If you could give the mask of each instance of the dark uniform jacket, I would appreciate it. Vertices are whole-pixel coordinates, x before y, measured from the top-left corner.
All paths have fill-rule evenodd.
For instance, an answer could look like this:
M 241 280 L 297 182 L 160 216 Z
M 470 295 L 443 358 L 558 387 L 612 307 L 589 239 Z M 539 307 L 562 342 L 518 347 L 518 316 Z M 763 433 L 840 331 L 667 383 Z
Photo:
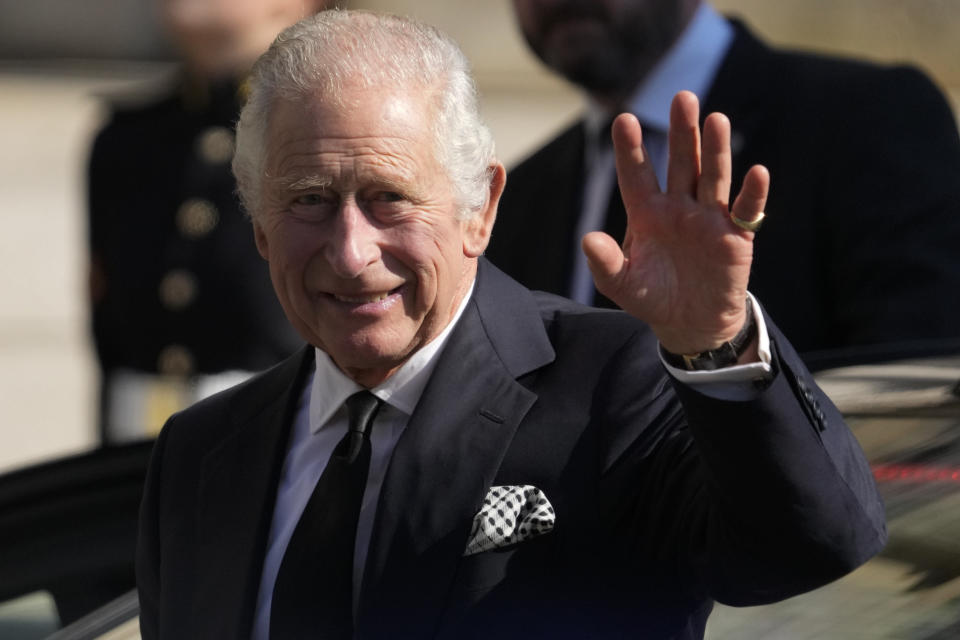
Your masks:
M 234 85 L 180 91 L 148 106 L 117 111 L 96 138 L 91 157 L 89 176 L 89 236 L 92 265 L 92 326 L 98 360 L 105 379 L 118 370 L 185 377 L 231 370 L 258 371 L 271 366 L 294 351 L 300 343 L 283 314 L 270 283 L 267 266 L 255 249 L 251 225 L 240 209 L 230 168 L 233 146 L 233 130 L 239 107 Z

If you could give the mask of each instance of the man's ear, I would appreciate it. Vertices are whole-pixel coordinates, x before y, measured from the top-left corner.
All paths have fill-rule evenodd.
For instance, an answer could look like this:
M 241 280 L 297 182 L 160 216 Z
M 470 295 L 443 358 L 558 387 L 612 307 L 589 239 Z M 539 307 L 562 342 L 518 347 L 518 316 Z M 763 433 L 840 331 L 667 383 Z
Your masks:
M 482 255 L 488 245 L 496 217 L 498 205 L 506 183 L 506 171 L 501 163 L 497 162 L 489 166 L 491 176 L 487 201 L 481 209 L 473 214 L 471 218 L 465 221 L 463 246 L 464 254 L 472 258 L 476 258 Z
M 265 260 L 269 261 L 269 245 L 267 236 L 260 223 L 255 218 L 252 223 L 255 237 L 255 243 L 258 251 Z

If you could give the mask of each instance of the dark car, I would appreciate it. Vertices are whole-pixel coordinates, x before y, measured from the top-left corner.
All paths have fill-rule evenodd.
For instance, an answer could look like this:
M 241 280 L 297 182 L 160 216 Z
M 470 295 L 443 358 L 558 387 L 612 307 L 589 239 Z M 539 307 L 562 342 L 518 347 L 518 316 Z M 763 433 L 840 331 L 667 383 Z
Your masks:
M 143 441 L 103 448 L 0 475 L 0 639 L 9 640 L 44 637 L 51 631 L 76 620 L 134 588 L 133 562 L 136 539 L 138 507 L 153 441 Z
M 812 592 L 772 605 L 739 609 L 717 605 L 707 629 L 707 638 L 799 640 L 862 638 L 873 640 L 954 640 L 960 637 L 960 355 L 906 358 L 904 352 L 860 351 L 818 355 L 810 361 L 820 370 L 815 377 L 842 411 L 866 452 L 886 503 L 890 540 L 883 553 L 843 579 Z M 68 622 L 53 638 L 60 640 L 138 638 L 133 570 L 137 507 L 150 447 L 149 441 L 105 449 L 1 476 L 0 482 L 0 601 L 20 602 L 4 623 L 4 605 L 0 604 L 0 639 L 21 640 L 40 637 Z M 958 353 L 957 345 L 928 346 L 918 353 Z M 78 615 L 112 599 L 110 603 L 77 620 Z M 850 361 L 861 363 L 855 366 L 839 366 Z

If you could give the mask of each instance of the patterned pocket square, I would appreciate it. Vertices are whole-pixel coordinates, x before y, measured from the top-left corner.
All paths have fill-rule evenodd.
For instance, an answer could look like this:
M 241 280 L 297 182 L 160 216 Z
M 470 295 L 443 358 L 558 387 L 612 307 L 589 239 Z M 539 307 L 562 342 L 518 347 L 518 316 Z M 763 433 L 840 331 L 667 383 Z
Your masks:
M 524 541 L 549 532 L 553 529 L 555 518 L 554 509 L 545 495 L 540 489 L 531 485 L 505 485 L 491 487 L 483 502 L 483 506 L 473 519 L 470 538 L 464 553 L 467 556 Z

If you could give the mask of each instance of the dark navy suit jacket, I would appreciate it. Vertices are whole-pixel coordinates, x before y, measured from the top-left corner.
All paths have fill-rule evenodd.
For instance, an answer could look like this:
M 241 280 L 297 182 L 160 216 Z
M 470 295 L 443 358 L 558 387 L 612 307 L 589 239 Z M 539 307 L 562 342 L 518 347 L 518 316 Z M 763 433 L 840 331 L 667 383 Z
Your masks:
M 476 287 L 394 452 L 379 501 L 359 603 L 357 638 L 700 638 L 713 600 L 738 605 L 770 602 L 817 587 L 848 572 L 880 550 L 886 537 L 882 504 L 859 447 L 832 403 L 820 392 L 790 346 L 770 322 L 777 373 L 750 401 L 714 400 L 671 380 L 659 360 L 655 338 L 645 325 L 622 312 L 591 309 L 548 294 L 532 293 L 481 259 Z M 138 569 L 144 639 L 248 638 L 280 470 L 295 403 L 313 361 L 312 347 L 266 373 L 172 417 L 158 439 L 142 506 Z M 551 533 L 508 547 L 463 557 L 473 519 L 491 485 L 536 485 L 555 507 L 556 525 Z

